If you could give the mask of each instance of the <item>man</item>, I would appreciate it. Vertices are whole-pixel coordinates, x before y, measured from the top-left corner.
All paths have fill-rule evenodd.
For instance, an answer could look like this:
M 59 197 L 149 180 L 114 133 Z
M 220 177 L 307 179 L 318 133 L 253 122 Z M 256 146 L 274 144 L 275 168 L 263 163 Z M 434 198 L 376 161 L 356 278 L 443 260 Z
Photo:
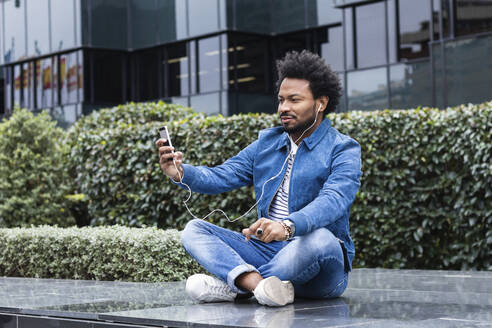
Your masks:
M 293 302 L 294 296 L 310 298 L 330 298 L 340 296 L 346 288 L 354 252 L 354 246 L 349 234 L 349 212 L 360 184 L 361 168 L 360 145 L 331 127 L 328 119 L 323 120 L 325 112 L 334 112 L 342 94 L 339 78 L 320 57 L 307 51 L 289 53 L 277 63 L 278 112 L 283 126 L 261 131 L 257 140 L 221 165 L 212 168 L 183 164 L 183 154 L 163 145 L 166 140 L 160 139 L 155 143 L 159 149 L 160 165 L 164 173 L 179 185 L 188 185 L 193 191 L 203 193 L 218 193 L 254 184 L 256 195 L 260 195 L 258 205 L 258 220 L 240 233 L 219 227 L 203 220 L 196 219 L 189 222 L 182 233 L 183 246 L 212 276 L 198 274 L 187 279 L 186 290 L 193 299 L 204 302 L 231 301 L 238 297 L 248 297 L 253 294 L 260 304 L 271 306 L 282 306 Z

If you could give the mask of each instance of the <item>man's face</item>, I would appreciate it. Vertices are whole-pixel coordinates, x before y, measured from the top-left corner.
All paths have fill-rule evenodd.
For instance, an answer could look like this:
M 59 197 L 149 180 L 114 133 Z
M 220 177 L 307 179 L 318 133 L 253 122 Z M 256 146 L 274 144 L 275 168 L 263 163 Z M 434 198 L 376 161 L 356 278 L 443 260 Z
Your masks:
M 317 113 L 316 106 L 316 102 L 314 99 L 307 80 L 292 78 L 285 78 L 281 83 L 278 95 L 279 104 L 278 107 L 278 112 L 281 119 L 284 130 L 294 138 L 301 135 L 304 131 L 312 125 L 315 119 Z M 318 123 L 315 128 L 319 125 L 319 121 Z

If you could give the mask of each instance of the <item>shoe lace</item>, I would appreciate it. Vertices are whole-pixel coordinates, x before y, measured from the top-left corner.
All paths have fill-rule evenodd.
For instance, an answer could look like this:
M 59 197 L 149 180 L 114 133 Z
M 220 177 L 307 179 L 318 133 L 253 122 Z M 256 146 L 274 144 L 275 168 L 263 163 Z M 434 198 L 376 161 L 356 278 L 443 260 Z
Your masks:
M 218 283 L 214 281 L 213 283 L 205 282 L 206 286 L 207 286 L 208 290 L 211 294 L 218 295 L 228 295 L 229 293 L 229 286 L 221 283 L 221 284 Z

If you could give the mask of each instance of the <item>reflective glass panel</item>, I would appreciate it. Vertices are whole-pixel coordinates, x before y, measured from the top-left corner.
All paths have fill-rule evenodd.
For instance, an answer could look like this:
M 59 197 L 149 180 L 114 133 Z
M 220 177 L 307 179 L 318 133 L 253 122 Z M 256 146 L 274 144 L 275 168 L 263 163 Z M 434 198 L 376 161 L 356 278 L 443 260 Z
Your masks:
M 344 63 L 343 60 L 343 29 L 340 25 L 336 27 L 328 28 L 318 32 L 318 40 L 320 43 L 320 47 L 321 55 L 331 67 L 334 71 L 342 71 Z
M 34 104 L 33 100 L 34 96 L 34 89 L 33 85 L 34 79 L 34 66 L 33 62 L 28 62 L 23 64 L 23 101 L 23 106 L 27 108 L 34 109 Z
M 190 36 L 202 35 L 208 33 L 215 32 L 219 30 L 218 19 L 219 10 L 217 0 L 188 0 L 189 26 L 190 32 Z
M 220 90 L 220 54 L 221 54 L 219 41 L 219 37 L 214 37 L 210 38 L 202 39 L 198 40 L 199 62 L 198 76 L 199 78 L 199 89 L 200 93 L 212 91 Z
M 220 114 L 220 93 L 213 93 L 209 94 L 203 94 L 192 96 L 190 98 L 190 105 L 194 110 L 198 112 L 202 112 L 211 115 L 215 115 Z
M 66 129 L 75 123 L 77 119 L 81 116 L 81 105 L 77 104 L 67 105 L 53 108 L 50 113 L 53 118 L 57 121 L 58 126 Z
M 319 0 L 308 0 L 308 26 L 313 26 L 328 25 L 332 24 L 341 23 L 342 19 L 343 10 L 334 7 L 333 1 Z
M 445 65 L 447 93 L 447 106 L 453 106 L 465 103 L 478 103 L 490 100 L 492 92 L 491 80 L 492 72 L 492 62 L 491 58 L 492 50 L 492 36 L 489 36 L 446 42 L 444 49 L 445 51 Z
M 159 55 L 160 49 L 151 49 L 153 50 L 144 51 L 139 53 L 135 56 L 136 62 L 137 81 L 136 85 L 137 91 L 137 100 L 140 101 L 159 99 Z
M 112 51 L 93 51 L 93 52 L 90 58 L 93 62 L 91 66 L 93 69 L 92 74 L 94 75 L 88 78 L 93 84 L 94 95 L 93 95 L 95 103 L 120 103 L 124 101 L 123 90 L 123 75 L 125 60 L 125 54 Z
M 37 108 L 42 109 L 54 106 L 53 105 L 53 85 L 54 87 L 53 78 L 53 58 L 47 58 L 40 61 L 40 79 L 37 86 L 38 90 L 37 97 Z
M 130 23 L 129 29 L 131 29 L 131 42 L 130 47 L 134 49 L 147 46 L 151 46 L 156 44 L 157 20 L 160 19 L 156 14 L 155 6 L 156 2 L 155 0 L 130 0 Z
M 348 110 L 376 110 L 388 108 L 387 89 L 387 84 L 386 67 L 373 69 L 349 72 L 347 74 Z
M 250 31 L 260 33 L 271 33 L 271 20 L 270 11 L 265 9 L 267 5 L 264 0 L 236 0 L 235 2 L 231 1 L 227 1 L 228 6 L 232 7 L 234 3 L 235 12 L 233 13 L 236 25 L 236 29 L 240 31 Z
M 168 87 L 168 95 L 174 97 L 189 94 L 189 83 L 190 79 L 189 74 L 189 58 L 187 52 L 187 43 L 182 43 L 180 44 L 171 45 L 167 48 L 168 54 L 166 69 L 167 68 L 166 76 L 168 80 L 166 84 Z
M 354 47 L 354 37 L 353 8 L 349 7 L 344 9 L 344 21 L 345 43 L 346 69 L 352 69 L 355 67 L 355 63 L 354 58 L 355 60 Z
M 429 55 L 428 43 L 430 39 L 430 25 L 431 19 L 430 15 L 431 9 L 429 0 L 399 0 L 399 25 L 400 31 L 399 58 L 413 59 L 430 56 Z
M 371 4 L 355 7 L 356 25 L 357 67 L 366 67 L 384 64 L 386 61 L 386 48 L 385 9 L 383 1 Z
M 449 0 L 441 0 L 442 23 L 443 26 L 442 35 L 443 38 L 446 38 L 450 36 L 450 21 L 451 13 L 449 4 Z
M 48 19 L 49 15 L 49 0 L 38 0 L 32 1 L 33 0 L 26 2 L 27 10 L 27 22 L 28 52 L 28 56 L 39 56 L 50 52 L 49 35 L 49 23 Z
M 265 67 L 267 60 L 267 45 L 266 41 L 258 37 L 239 35 L 231 35 L 230 39 L 229 48 L 228 48 L 231 66 L 229 67 L 231 74 L 228 82 L 232 88 L 241 91 L 262 93 L 266 91 L 265 80 Z
M 177 9 L 178 5 L 175 0 L 162 0 L 156 2 L 157 7 L 156 9 L 158 36 L 159 43 L 163 43 L 176 40 L 178 33 L 177 35 L 178 26 L 182 26 L 179 29 L 184 32 L 184 36 L 186 33 L 186 23 L 185 16 L 178 16 Z M 184 4 L 184 1 L 178 1 L 178 3 L 183 2 Z
M 274 12 L 272 17 L 273 21 L 273 32 L 281 33 L 303 29 L 305 26 L 305 12 L 304 1 L 294 0 L 273 0 L 273 6 Z
M 51 21 L 52 45 L 53 51 L 58 51 L 75 47 L 78 45 L 76 41 L 75 4 L 73 0 L 51 0 Z
M 389 61 L 391 63 L 398 61 L 397 54 L 397 40 L 398 34 L 397 23 L 397 19 L 396 0 L 388 0 L 387 5 L 388 30 L 388 39 Z
M 228 45 L 228 38 L 227 34 L 223 34 L 220 36 L 221 40 L 221 64 L 222 84 L 221 89 L 225 90 L 229 89 L 229 81 L 233 78 L 233 74 L 234 70 L 232 58 L 229 60 L 229 54 L 231 53 L 230 49 L 230 45 Z
M 59 63 L 58 56 L 53 56 L 52 59 L 51 68 L 52 66 L 52 86 L 53 98 L 52 106 L 55 106 L 59 104 L 59 100 L 58 99 L 59 95 L 58 84 L 59 86 L 58 71 L 58 65 Z
M 14 80 L 13 101 L 13 106 L 16 107 L 20 107 L 21 105 L 21 82 L 22 74 L 21 65 L 18 64 L 13 67 Z
M 441 4 L 440 0 L 433 0 L 432 18 L 433 24 L 433 31 L 434 35 L 433 36 L 433 40 L 439 40 L 440 38 L 440 28 L 439 17 L 439 13 L 441 9 Z
M 128 24 L 127 13 L 127 2 L 118 0 L 91 0 L 91 21 L 92 25 L 91 27 L 92 45 L 98 47 L 120 49 L 127 49 L 127 28 Z
M 84 100 L 84 74 L 83 65 L 84 61 L 83 56 L 83 51 L 81 50 L 76 52 L 77 56 L 77 67 L 78 73 L 77 75 L 78 79 L 77 83 L 78 95 L 78 102 L 83 102 Z M 80 110 L 82 110 L 82 107 L 80 107 Z
M 409 63 L 390 66 L 390 79 L 391 101 L 391 107 L 400 109 L 413 108 L 420 106 L 432 106 L 432 85 L 430 75 L 431 74 L 429 61 L 425 61 L 421 62 Z
M 479 33 L 492 31 L 492 0 L 456 0 L 456 23 L 455 25 L 456 35 L 463 35 Z
M 295 33 L 280 35 L 274 39 L 274 60 L 278 59 L 283 58 L 288 51 L 294 50 L 299 52 L 307 48 L 307 42 L 308 32 L 301 32 L 299 33 Z M 272 63 L 273 67 L 275 67 L 275 63 Z
M 4 7 L 3 18 L 5 19 L 4 26 L 5 39 L 4 42 L 4 58 L 6 63 L 18 60 L 26 56 L 25 21 L 25 0 L 7 0 L 2 2 Z
M 39 60 L 35 61 L 35 81 L 34 86 L 36 90 L 35 108 L 37 109 L 41 109 L 42 108 L 41 104 L 42 94 L 43 96 L 42 81 L 43 83 L 42 74 L 42 60 Z
M 8 67 L 4 67 L 5 87 L 5 107 L 6 111 L 11 111 L 12 109 L 12 94 L 13 78 L 12 71 L 11 67 L 7 66 Z
M 66 54 L 60 56 L 60 81 L 61 103 L 63 105 L 74 103 L 78 103 L 78 69 L 77 52 Z

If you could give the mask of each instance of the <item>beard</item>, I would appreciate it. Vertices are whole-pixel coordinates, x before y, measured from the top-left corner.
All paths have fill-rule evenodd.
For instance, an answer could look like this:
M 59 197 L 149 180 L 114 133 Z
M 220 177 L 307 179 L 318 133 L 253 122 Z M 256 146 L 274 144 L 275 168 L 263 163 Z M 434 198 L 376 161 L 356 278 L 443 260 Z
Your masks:
M 284 131 L 290 134 L 297 133 L 302 133 L 312 125 L 316 119 L 316 114 L 317 116 L 316 109 L 316 105 L 313 105 L 312 110 L 312 116 L 305 121 L 303 122 L 298 123 L 298 124 L 291 127 L 284 125 L 283 126 Z M 287 114 L 281 114 L 280 117 L 285 116 L 290 116 Z

